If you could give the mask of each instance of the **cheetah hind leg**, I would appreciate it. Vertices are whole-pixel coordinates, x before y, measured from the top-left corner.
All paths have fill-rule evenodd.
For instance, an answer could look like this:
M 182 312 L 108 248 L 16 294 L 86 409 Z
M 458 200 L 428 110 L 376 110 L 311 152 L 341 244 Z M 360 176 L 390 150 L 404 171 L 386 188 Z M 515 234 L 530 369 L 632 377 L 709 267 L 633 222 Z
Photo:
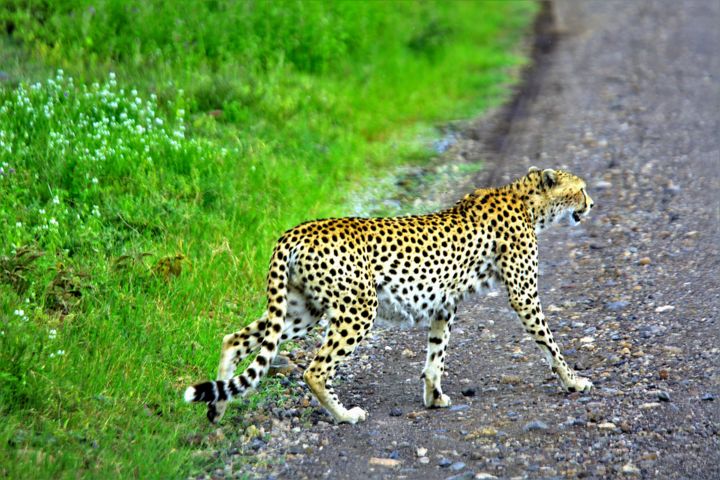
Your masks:
M 342 322 L 342 318 L 330 320 L 330 327 L 323 345 L 318 351 L 314 359 L 303 374 L 304 380 L 321 405 L 331 414 L 338 423 L 347 423 L 354 424 L 367 419 L 367 412 L 359 407 L 346 409 L 339 400 L 332 386 L 332 380 L 335 374 L 336 366 L 352 353 L 371 327 L 375 316 L 375 309 L 367 307 L 368 311 L 367 317 L 369 321 L 358 323 L 360 329 L 349 328 L 347 323 Z M 355 306 L 359 312 L 366 306 L 361 302 L 356 302 Z

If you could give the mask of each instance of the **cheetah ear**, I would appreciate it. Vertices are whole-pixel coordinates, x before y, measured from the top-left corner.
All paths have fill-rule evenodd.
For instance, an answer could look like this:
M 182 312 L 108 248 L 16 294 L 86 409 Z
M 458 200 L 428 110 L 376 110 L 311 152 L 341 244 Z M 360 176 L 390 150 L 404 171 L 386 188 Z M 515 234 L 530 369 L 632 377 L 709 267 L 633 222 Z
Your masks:
M 542 171 L 542 183 L 546 188 L 550 188 L 554 187 L 557 183 L 557 174 L 554 170 L 550 169 L 546 169 Z
M 538 167 L 532 166 L 528 169 L 528 174 L 530 173 L 539 172 L 541 171 Z

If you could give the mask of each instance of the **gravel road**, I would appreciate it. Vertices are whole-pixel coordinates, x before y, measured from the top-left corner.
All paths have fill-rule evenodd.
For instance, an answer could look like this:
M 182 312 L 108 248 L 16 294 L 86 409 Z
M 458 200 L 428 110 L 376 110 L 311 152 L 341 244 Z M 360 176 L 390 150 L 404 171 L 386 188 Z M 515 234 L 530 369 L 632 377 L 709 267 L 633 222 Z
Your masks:
M 448 374 L 442 385 L 455 402 L 448 410 L 426 410 L 422 407 L 420 374 L 424 361 L 425 331 L 379 331 L 359 349 L 341 372 L 336 390 L 347 405 L 363 405 L 370 418 L 360 425 L 334 425 L 299 386 L 298 404 L 266 405 L 244 420 L 248 442 L 214 453 L 223 457 L 227 468 L 207 473 L 210 478 L 244 474 L 255 477 L 356 479 L 377 478 L 439 479 L 504 478 L 720 478 L 720 111 L 720 1 L 558 1 L 549 7 L 555 22 L 544 30 L 536 49 L 537 63 L 515 102 L 494 118 L 478 120 L 455 150 L 488 161 L 488 167 L 471 182 L 478 186 L 502 184 L 524 173 L 528 166 L 565 167 L 586 178 L 597 207 L 587 221 L 574 229 L 558 226 L 540 237 L 540 293 L 549 322 L 571 365 L 595 382 L 596 389 L 587 394 L 564 394 L 507 305 L 504 292 L 467 301 L 459 313 L 449 347 Z M 241 428 L 238 419 L 229 418 L 224 428 Z M 299 352 L 294 361 L 306 362 Z

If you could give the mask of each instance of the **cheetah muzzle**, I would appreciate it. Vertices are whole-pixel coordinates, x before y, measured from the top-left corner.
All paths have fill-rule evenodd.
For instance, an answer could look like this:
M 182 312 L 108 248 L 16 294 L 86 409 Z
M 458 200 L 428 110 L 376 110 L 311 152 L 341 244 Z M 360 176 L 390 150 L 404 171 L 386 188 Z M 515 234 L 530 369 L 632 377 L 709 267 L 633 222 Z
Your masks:
M 243 329 L 224 337 L 217 380 L 189 387 L 184 394 L 187 402 L 207 402 L 210 422 L 221 420 L 228 402 L 255 388 L 268 369 L 283 342 L 303 336 L 325 316 L 330 321 L 324 341 L 302 376 L 313 394 L 338 422 L 355 423 L 366 419 L 367 413 L 357 406 L 346 410 L 331 387 L 337 366 L 352 354 L 377 319 L 429 324 L 426 364 L 422 373 L 425 407 L 448 407 L 452 401 L 440 388 L 447 348 L 458 303 L 469 293 L 481 291 L 497 281 L 505 285 L 510 303 L 529 335 L 533 338 L 567 391 L 585 391 L 592 388 L 592 382 L 577 375 L 565 361 L 545 319 L 538 296 L 538 257 L 537 234 L 565 216 L 575 224 L 594 207 L 583 180 L 566 171 L 531 168 L 526 175 L 503 187 L 476 190 L 446 210 L 425 215 L 385 218 L 345 218 L 311 221 L 289 230 L 279 239 L 272 254 L 267 283 L 267 309 L 261 317 Z M 237 366 L 250 354 L 258 353 L 243 373 L 236 374 Z

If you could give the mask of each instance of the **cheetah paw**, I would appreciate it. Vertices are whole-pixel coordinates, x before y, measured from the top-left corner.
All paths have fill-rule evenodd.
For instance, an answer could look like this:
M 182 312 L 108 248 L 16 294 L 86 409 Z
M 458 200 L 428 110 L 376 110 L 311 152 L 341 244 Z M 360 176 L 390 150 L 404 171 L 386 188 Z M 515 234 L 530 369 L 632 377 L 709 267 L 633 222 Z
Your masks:
M 358 407 L 354 407 L 349 410 L 347 410 L 343 416 L 337 419 L 339 423 L 346 423 L 355 424 L 361 421 L 365 421 L 367 417 L 367 413 L 362 408 Z
M 583 377 L 577 376 L 570 382 L 566 385 L 567 390 L 571 392 L 585 392 L 591 390 L 593 387 L 593 383 L 588 379 Z
M 451 406 L 452 402 L 449 396 L 445 394 L 442 394 L 442 395 L 433 401 L 431 407 L 436 408 L 446 408 Z

